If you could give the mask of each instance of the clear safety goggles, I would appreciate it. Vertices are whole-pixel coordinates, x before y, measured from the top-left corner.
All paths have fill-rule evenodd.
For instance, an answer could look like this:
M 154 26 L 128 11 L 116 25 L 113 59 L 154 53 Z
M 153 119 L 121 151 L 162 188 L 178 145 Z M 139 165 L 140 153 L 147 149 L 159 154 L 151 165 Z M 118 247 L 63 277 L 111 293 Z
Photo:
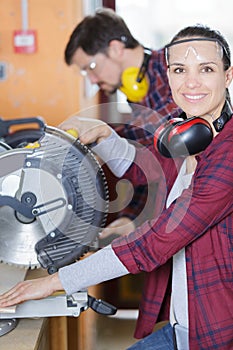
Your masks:
M 194 58 L 200 62 L 214 62 L 222 60 L 224 52 L 228 56 L 225 48 L 222 46 L 218 40 L 209 38 L 188 38 L 190 39 L 179 40 L 172 43 L 166 46 L 165 49 L 166 61 L 168 66 L 172 64 L 184 64 L 190 58 Z
M 93 73 L 96 68 L 97 64 L 95 61 L 90 62 L 85 68 L 80 69 L 80 73 L 82 76 L 86 76 L 91 73 Z

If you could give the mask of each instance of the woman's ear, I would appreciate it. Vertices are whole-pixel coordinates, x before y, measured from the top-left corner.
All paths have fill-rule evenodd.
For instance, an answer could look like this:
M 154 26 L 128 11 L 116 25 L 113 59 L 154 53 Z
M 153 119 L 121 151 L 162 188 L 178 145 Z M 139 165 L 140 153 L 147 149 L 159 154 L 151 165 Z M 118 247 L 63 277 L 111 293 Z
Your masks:
M 233 66 L 231 66 L 231 68 L 230 66 L 226 72 L 226 88 L 228 88 L 232 81 L 233 77 Z
M 170 75 L 169 66 L 167 69 L 167 75 L 169 84 L 170 86 Z

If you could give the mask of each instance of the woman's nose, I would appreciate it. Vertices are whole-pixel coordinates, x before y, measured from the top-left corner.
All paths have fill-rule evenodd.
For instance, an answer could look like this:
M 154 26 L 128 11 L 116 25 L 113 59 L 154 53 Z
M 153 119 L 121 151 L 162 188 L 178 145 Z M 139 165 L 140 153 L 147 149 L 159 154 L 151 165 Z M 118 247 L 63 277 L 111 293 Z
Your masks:
M 185 83 L 187 87 L 192 88 L 199 87 L 201 84 L 200 76 L 199 78 L 197 75 L 198 74 L 192 73 L 191 72 L 186 76 L 186 80 Z

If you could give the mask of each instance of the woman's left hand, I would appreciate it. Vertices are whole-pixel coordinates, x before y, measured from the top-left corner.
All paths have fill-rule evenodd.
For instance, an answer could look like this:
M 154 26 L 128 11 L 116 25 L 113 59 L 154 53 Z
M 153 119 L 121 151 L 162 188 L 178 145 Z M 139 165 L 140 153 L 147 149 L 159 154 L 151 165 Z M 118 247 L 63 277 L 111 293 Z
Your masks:
M 8 291 L 1 295 L 0 296 L 0 307 L 3 308 L 15 305 L 23 302 L 29 300 L 41 299 L 46 297 L 52 294 L 56 291 L 63 289 L 57 273 L 45 277 L 31 280 L 27 280 L 19 283 L 12 288 Z

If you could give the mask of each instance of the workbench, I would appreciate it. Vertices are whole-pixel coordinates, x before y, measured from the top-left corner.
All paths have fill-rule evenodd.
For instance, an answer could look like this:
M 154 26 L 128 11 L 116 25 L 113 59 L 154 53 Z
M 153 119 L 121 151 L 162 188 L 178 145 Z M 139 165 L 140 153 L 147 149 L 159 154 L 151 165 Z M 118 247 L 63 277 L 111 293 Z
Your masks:
M 0 349 L 3 350 L 50 350 L 49 343 L 49 334 L 48 319 L 39 318 L 41 319 L 20 319 L 15 329 L 5 335 L 0 337 Z

